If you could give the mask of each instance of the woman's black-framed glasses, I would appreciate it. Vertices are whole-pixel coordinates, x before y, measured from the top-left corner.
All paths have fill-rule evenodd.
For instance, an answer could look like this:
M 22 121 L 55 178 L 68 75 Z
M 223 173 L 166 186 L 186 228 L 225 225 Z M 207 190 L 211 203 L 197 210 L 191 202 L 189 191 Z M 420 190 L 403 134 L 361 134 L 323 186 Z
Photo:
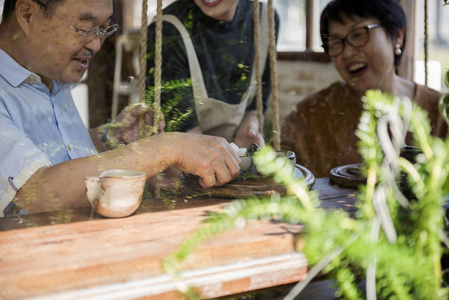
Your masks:
M 45 4 L 39 0 L 33 0 L 38 3 L 55 16 L 64 22 L 72 29 L 77 33 L 78 33 L 83 40 L 83 41 L 88 41 L 92 40 L 97 37 L 98 37 L 103 40 L 110 36 L 115 32 L 116 32 L 118 28 L 118 24 L 112 24 L 106 27 L 92 28 L 94 29 L 85 30 L 75 26 L 71 24 L 64 18 L 58 15 Z
M 370 24 L 363 27 L 360 27 L 353 30 L 343 39 L 335 37 L 328 37 L 322 46 L 327 54 L 331 57 L 335 57 L 340 55 L 344 52 L 345 46 L 345 42 L 354 47 L 359 48 L 365 46 L 369 41 L 369 30 L 375 28 L 381 27 L 381 24 Z

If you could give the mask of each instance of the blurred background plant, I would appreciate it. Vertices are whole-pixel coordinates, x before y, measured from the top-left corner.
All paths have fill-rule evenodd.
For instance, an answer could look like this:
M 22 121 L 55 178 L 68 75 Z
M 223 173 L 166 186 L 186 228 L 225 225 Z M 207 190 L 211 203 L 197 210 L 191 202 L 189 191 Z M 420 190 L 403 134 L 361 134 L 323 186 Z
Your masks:
M 172 80 L 167 82 L 163 82 L 161 88 L 161 93 L 164 94 L 169 95 L 171 98 L 161 105 L 161 111 L 164 116 L 165 122 L 165 132 L 171 132 L 179 130 L 185 122 L 187 122 L 192 116 L 192 109 L 189 108 L 185 109 L 178 105 L 182 104 L 184 98 L 183 93 L 186 92 L 186 88 L 191 88 L 191 79 L 186 80 Z M 149 86 L 146 92 L 145 100 L 147 104 L 154 108 L 154 96 L 155 90 L 154 86 Z
M 445 119 L 448 124 L 449 122 L 449 93 L 447 94 L 442 96 L 439 103 L 439 108 L 440 112 Z M 445 84 L 449 89 L 449 71 L 446 72 L 445 80 Z M 446 2 L 445 6 L 447 4 Z

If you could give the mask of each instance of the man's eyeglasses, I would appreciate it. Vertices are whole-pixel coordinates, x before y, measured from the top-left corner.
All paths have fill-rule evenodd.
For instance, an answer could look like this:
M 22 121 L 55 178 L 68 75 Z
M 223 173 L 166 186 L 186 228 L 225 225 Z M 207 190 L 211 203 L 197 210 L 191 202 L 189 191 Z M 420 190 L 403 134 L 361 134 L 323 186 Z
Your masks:
M 366 26 L 355 29 L 349 33 L 346 37 L 342 39 L 335 37 L 331 37 L 327 39 L 324 43 L 322 47 L 324 48 L 325 52 L 329 54 L 329 56 L 334 57 L 341 55 L 344 51 L 345 47 L 345 42 L 354 47 L 359 48 L 365 46 L 369 41 L 369 30 L 375 28 L 381 27 L 381 24 L 371 24 Z
M 103 40 L 110 36 L 115 32 L 116 32 L 118 28 L 118 24 L 112 24 L 106 27 L 102 28 L 94 28 L 89 30 L 85 30 L 77 27 L 71 24 L 65 19 L 62 17 L 58 15 L 45 4 L 39 0 L 33 0 L 38 3 L 55 16 L 66 23 L 69 27 L 76 31 L 85 42 L 90 41 L 98 37 Z

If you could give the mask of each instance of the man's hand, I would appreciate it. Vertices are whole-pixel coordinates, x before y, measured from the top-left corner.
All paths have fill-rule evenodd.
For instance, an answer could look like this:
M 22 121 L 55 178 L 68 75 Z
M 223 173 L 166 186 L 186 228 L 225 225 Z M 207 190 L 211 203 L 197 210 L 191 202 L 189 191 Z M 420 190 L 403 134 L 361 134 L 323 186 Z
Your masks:
M 108 125 L 108 136 L 112 141 L 116 141 L 116 143 L 128 144 L 141 138 L 148 137 L 152 134 L 152 128 L 154 120 L 154 110 L 146 104 L 135 104 L 129 106 L 122 110 L 115 121 Z M 161 112 L 158 128 L 158 133 L 162 133 L 165 127 L 165 121 Z
M 199 176 L 201 186 L 205 188 L 222 185 L 230 181 L 239 174 L 241 160 L 229 144 L 224 138 L 204 135 L 181 133 L 162 134 L 161 138 L 165 138 L 168 146 L 172 154 L 175 159 L 174 164 L 183 171 Z
M 259 132 L 259 122 L 257 112 L 253 110 L 254 111 L 247 111 L 242 121 L 240 126 L 237 131 L 235 136 L 234 143 L 238 146 L 242 148 L 247 148 L 254 143 L 262 147 L 266 144 L 263 137 Z

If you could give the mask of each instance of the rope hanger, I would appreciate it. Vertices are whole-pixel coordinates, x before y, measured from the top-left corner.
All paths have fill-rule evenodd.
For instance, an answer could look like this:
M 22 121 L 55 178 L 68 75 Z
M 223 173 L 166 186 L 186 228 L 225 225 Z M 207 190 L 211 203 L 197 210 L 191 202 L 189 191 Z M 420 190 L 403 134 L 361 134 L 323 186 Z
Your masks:
M 424 85 L 427 86 L 428 84 L 428 36 L 428 0 L 424 0 L 424 66 L 425 78 Z
M 155 89 L 154 98 L 154 121 L 152 130 L 152 134 L 156 134 L 158 131 L 158 126 L 160 119 L 160 114 L 161 110 L 160 106 L 161 94 L 161 76 L 162 54 L 162 0 L 157 0 L 156 28 L 155 55 L 155 80 L 154 85 Z M 141 47 L 140 56 L 140 63 L 139 84 L 139 103 L 145 103 L 145 86 L 147 62 L 146 53 L 145 49 L 147 48 L 147 38 L 148 28 L 147 21 L 148 7 L 147 0 L 142 0 L 142 10 L 140 42 Z
M 275 31 L 275 13 L 274 9 L 273 0 L 268 0 L 268 7 L 269 35 L 269 50 L 270 60 L 271 82 L 271 101 L 273 113 L 272 115 L 273 133 L 273 145 L 276 151 L 282 150 L 280 148 L 280 134 L 279 109 L 278 91 L 277 72 L 276 42 Z
M 158 130 L 158 125 L 160 121 L 161 111 L 160 103 L 161 89 L 161 76 L 162 54 L 162 0 L 157 0 L 156 30 L 155 59 L 155 80 L 154 85 L 155 89 L 154 98 L 154 104 L 153 125 L 151 131 L 152 135 L 157 134 Z M 142 11 L 140 43 L 141 50 L 140 53 L 140 62 L 139 85 L 139 103 L 145 104 L 145 87 L 147 63 L 146 59 L 147 39 L 147 34 L 148 30 L 147 19 L 148 9 L 147 0 L 142 0 Z M 161 193 L 160 176 L 155 176 L 155 190 L 154 188 L 155 198 L 160 198 Z M 144 120 L 139 120 L 139 128 L 140 138 L 144 133 Z

